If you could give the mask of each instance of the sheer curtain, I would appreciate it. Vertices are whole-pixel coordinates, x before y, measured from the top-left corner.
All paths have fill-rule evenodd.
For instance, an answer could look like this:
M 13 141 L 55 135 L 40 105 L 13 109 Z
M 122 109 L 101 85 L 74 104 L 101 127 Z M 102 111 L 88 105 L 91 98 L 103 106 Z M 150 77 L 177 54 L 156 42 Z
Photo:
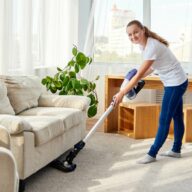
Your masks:
M 73 44 L 77 44 L 78 28 L 77 22 L 78 8 L 78 1 L 76 0 L 48 0 L 44 0 L 44 12 L 45 10 L 44 19 L 44 28 L 43 35 L 45 43 L 44 46 L 44 64 L 47 66 L 62 66 L 67 63 L 71 56 L 71 49 L 73 45 Z
M 4 59 L 4 48 L 3 50 L 4 46 L 3 47 L 4 42 L 3 40 L 4 34 L 4 29 L 3 31 L 4 23 L 4 1 L 2 0 L 0 0 L 0 69 L 1 73 L 3 71 L 5 71 L 3 63 Z
M 78 0 L 0 0 L 0 72 L 2 74 L 35 74 L 40 68 L 41 70 L 59 66 L 64 67 L 71 56 L 71 49 L 73 44 L 77 44 L 78 30 Z

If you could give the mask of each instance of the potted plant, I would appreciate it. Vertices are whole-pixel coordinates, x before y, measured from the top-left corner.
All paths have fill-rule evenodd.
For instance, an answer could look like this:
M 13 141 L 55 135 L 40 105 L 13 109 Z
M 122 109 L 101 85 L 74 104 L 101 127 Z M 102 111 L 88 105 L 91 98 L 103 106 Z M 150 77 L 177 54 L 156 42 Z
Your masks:
M 99 75 L 92 81 L 90 81 L 85 78 L 81 76 L 82 72 L 82 71 L 86 66 L 91 64 L 92 62 L 92 58 L 79 51 L 75 45 L 72 49 L 72 54 L 73 54 L 72 58 L 64 69 L 57 67 L 57 72 L 53 77 L 49 76 L 46 76 L 46 77 L 42 79 L 42 83 L 47 89 L 53 93 L 57 93 L 60 95 L 83 95 L 89 97 L 91 101 L 88 110 L 87 115 L 88 113 L 88 117 L 92 117 L 96 115 L 97 114 L 98 100 L 97 94 L 96 91 L 96 85 L 95 81 L 99 79 Z

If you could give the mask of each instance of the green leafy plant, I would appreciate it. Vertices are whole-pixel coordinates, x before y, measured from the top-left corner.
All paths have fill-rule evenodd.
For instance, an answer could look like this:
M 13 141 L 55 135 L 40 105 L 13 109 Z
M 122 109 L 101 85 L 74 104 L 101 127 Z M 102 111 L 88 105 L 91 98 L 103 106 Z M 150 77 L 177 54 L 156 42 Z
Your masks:
M 92 117 L 96 115 L 97 114 L 98 100 L 97 94 L 96 91 L 96 85 L 95 81 L 99 79 L 99 75 L 92 81 L 90 81 L 83 77 L 81 77 L 82 70 L 88 65 L 92 64 L 92 58 L 87 56 L 82 52 L 79 51 L 75 45 L 72 49 L 72 54 L 73 54 L 72 58 L 64 69 L 57 67 L 57 72 L 53 77 L 49 76 L 46 76 L 46 77 L 42 79 L 42 83 L 47 89 L 53 93 L 59 93 L 59 95 L 83 95 L 89 97 L 91 101 L 88 110 L 87 115 L 88 113 L 88 117 Z

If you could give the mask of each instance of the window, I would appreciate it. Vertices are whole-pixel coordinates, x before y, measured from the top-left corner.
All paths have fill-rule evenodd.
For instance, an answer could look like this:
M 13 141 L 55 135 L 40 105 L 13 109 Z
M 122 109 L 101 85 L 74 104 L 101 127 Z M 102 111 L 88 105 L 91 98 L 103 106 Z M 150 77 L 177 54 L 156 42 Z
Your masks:
M 128 22 L 134 19 L 142 20 L 143 10 L 142 0 L 126 0 L 128 1 L 122 0 L 106 0 L 104 1 L 98 0 L 96 7 L 94 18 L 94 61 L 97 62 L 125 63 L 130 62 L 137 63 L 141 60 L 140 51 L 138 47 L 131 44 L 127 36 L 126 31 L 126 26 Z
M 167 0 L 166 2 L 159 0 L 151 0 L 151 29 L 169 41 L 171 50 L 172 50 L 178 59 L 182 62 L 192 62 L 192 7 L 192 1 L 190 0 Z
M 129 40 L 126 33 L 126 25 L 130 20 L 137 19 L 143 22 L 152 25 L 147 27 L 169 41 L 170 45 L 170 48 L 178 59 L 182 64 L 187 72 L 192 73 L 192 68 L 189 66 L 192 61 L 192 0 L 169 0 L 165 1 L 159 0 L 147 0 L 149 1 L 141 0 L 126 0 L 128 1 L 120 0 L 110 0 L 102 1 L 102 3 L 98 0 L 98 2 L 95 13 L 94 24 L 94 62 L 117 63 L 129 63 L 135 64 L 140 63 L 141 60 L 140 51 L 137 45 L 132 45 Z

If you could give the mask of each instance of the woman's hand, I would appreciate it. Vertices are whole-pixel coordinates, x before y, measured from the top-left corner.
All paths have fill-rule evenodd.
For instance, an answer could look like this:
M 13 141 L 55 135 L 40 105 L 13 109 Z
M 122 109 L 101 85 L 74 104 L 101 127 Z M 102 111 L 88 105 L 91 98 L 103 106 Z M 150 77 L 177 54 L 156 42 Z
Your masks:
M 114 108 L 115 107 L 119 106 L 118 105 L 122 100 L 124 96 L 124 95 L 123 91 L 120 91 L 115 95 L 113 97 Z
M 118 107 L 117 106 L 122 100 L 124 95 L 130 91 L 137 83 L 142 77 L 147 75 L 153 71 L 150 69 L 154 61 L 155 60 L 146 60 L 141 66 L 134 77 L 133 77 L 125 87 L 125 88 L 117 93 L 113 98 L 114 107 Z

